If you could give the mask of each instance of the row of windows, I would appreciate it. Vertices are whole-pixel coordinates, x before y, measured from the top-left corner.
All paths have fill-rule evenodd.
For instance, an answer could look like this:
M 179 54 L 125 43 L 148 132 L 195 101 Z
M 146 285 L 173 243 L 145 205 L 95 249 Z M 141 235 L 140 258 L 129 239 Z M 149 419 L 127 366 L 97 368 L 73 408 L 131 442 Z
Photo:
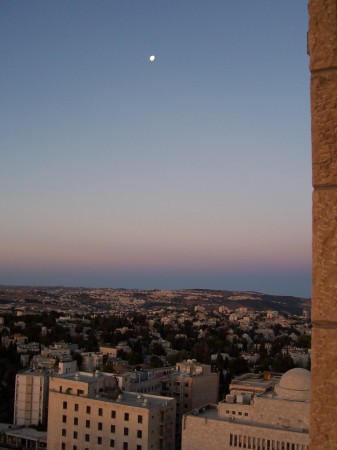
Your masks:
M 129 421 L 130 415 L 129 417 L 129 413 L 125 412 L 124 415 L 124 419 L 125 421 Z M 137 419 L 138 421 L 138 423 L 143 423 L 143 417 L 142 415 L 138 415 Z M 68 403 L 67 401 L 63 401 L 63 409 L 66 410 L 68 409 Z M 91 406 L 87 405 L 86 408 L 86 412 L 87 414 L 91 414 Z M 98 416 L 103 416 L 103 408 L 98 408 Z M 77 412 L 79 411 L 79 404 L 75 403 L 74 406 L 74 411 Z M 111 418 L 116 418 L 116 412 L 115 410 L 111 410 Z
M 68 450 L 66 449 L 73 450 L 80 450 L 77 445 L 68 446 L 67 448 L 66 443 L 62 442 L 61 445 L 61 450 Z M 128 450 L 129 448 L 129 443 L 127 442 L 123 442 L 123 450 Z M 111 439 L 110 442 L 110 448 L 115 448 L 115 440 Z M 98 437 L 97 439 L 97 443 L 98 445 L 102 445 L 102 438 Z M 142 450 L 142 446 L 141 445 L 137 445 L 136 450 Z M 86 450 L 90 450 L 87 448 L 83 449 Z
M 304 444 L 297 444 L 286 442 L 281 441 L 277 441 L 269 439 L 259 438 L 241 435 L 234 434 L 230 433 L 230 441 L 229 443 L 231 447 L 243 448 L 255 450 L 309 450 L 308 446 Z
M 143 437 L 142 430 L 137 430 L 137 438 L 141 439 Z M 123 434 L 126 436 L 130 435 L 129 434 L 129 428 L 124 427 Z M 77 431 L 73 431 L 73 438 L 76 439 L 78 438 L 78 433 Z M 67 431 L 66 429 L 62 429 L 62 436 L 66 436 L 67 435 Z M 115 426 L 113 425 L 111 425 L 111 433 L 115 433 Z M 85 440 L 88 441 L 90 440 L 90 435 L 88 434 L 85 435 Z M 99 424 L 98 430 L 101 431 L 103 430 L 102 424 Z
M 147 393 L 160 392 L 161 385 L 159 384 L 158 384 L 154 386 L 150 386 L 145 388 L 138 389 L 136 392 L 145 394 Z
M 97 429 L 100 431 L 104 430 L 103 429 L 103 424 L 102 422 L 98 422 L 97 425 Z M 110 426 L 110 431 L 111 433 L 115 433 L 116 428 L 114 424 L 113 424 L 111 425 Z M 91 424 L 90 420 L 86 420 L 85 424 L 86 428 L 90 428 Z M 129 428 L 125 427 L 124 428 L 124 435 L 127 436 L 129 435 Z M 142 438 L 142 430 L 137 430 L 137 438 Z M 77 426 L 78 424 L 78 419 L 76 416 L 74 419 L 74 425 Z M 67 423 L 67 417 L 63 415 L 63 423 Z M 62 435 L 66 437 L 66 429 L 62 429 Z M 76 439 L 77 437 L 77 431 L 73 432 L 76 433 Z
M 237 415 L 242 416 L 243 414 L 241 411 L 234 411 L 226 410 L 226 413 L 227 415 L 232 414 L 232 415 L 239 414 Z M 248 413 L 246 412 L 244 412 L 244 415 L 245 416 L 247 417 L 248 415 Z

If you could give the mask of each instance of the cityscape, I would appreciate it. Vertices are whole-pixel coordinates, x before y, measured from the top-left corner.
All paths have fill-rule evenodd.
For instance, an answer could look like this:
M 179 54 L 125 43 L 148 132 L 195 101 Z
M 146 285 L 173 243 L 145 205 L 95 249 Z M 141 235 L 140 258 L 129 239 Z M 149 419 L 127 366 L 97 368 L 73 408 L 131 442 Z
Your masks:
M 0 2 L 1 97 L 0 238 L 0 449 L 71 450 L 229 450 L 237 448 L 256 450 L 336 450 L 337 298 L 337 154 L 336 150 L 337 96 L 337 0 L 285 0 L 278 2 L 231 0 L 100 0 L 60 0 L 56 2 L 11 0 Z
M 253 448 L 293 448 L 303 450 L 309 449 L 310 366 L 311 362 L 311 299 L 275 296 L 254 292 L 222 291 L 190 289 L 176 291 L 48 287 L 18 287 L 0 286 L 0 308 L 2 367 L 1 416 L 2 420 L 1 441 L 2 448 L 73 449 L 113 448 L 120 449 L 196 449 L 210 441 L 213 449 L 234 447 Z

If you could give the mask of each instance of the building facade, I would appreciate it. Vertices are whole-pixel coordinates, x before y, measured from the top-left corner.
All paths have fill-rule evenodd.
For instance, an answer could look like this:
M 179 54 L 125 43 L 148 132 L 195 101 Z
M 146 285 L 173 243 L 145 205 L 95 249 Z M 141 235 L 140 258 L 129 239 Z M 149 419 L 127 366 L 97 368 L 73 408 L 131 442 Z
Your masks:
M 92 374 L 80 372 L 56 376 L 50 379 L 48 426 L 48 450 L 95 450 L 99 449 L 136 450 L 158 450 L 163 449 L 174 450 L 175 414 L 175 400 L 171 398 L 126 392 L 122 392 L 118 387 L 116 379 L 113 375 L 97 373 Z
M 181 443 L 181 437 L 182 419 L 184 414 L 208 403 L 217 402 L 219 397 L 219 373 L 215 373 L 211 372 L 211 365 L 197 363 L 195 360 L 188 360 L 177 364 L 174 372 L 165 379 L 162 380 L 162 393 L 176 399 L 176 447 L 180 449 Z
M 309 450 L 310 381 L 310 372 L 304 369 L 297 368 L 289 371 L 283 375 L 273 389 L 254 395 L 251 391 L 228 395 L 226 400 L 215 405 L 209 405 L 195 410 L 191 413 L 184 416 L 182 427 L 182 450 L 196 450 L 207 446 L 213 450 L 228 450 L 236 448 L 242 448 L 258 450 Z
M 47 422 L 48 400 L 48 394 L 49 372 L 42 369 L 31 369 L 17 374 L 16 377 L 15 396 L 13 425 L 26 425 L 24 426 L 43 424 Z

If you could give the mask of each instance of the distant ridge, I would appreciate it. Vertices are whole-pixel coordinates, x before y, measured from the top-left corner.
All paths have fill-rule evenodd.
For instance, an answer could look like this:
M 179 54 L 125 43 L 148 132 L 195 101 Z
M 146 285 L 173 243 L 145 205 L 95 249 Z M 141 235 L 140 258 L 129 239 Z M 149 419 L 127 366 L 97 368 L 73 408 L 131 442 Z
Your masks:
M 216 309 L 221 306 L 225 306 L 232 310 L 242 307 L 259 311 L 272 310 L 289 314 L 302 315 L 303 309 L 311 306 L 311 299 L 293 296 L 273 295 L 252 291 L 239 291 L 203 289 L 194 289 L 164 290 L 156 289 L 146 290 L 142 289 L 108 288 L 69 287 L 59 286 L 20 286 L 0 285 L 0 304 L 18 302 L 27 306 L 31 303 L 35 305 L 40 302 L 45 305 L 48 298 L 53 298 L 53 305 L 66 294 L 80 304 L 86 305 L 90 304 L 96 309 L 106 310 L 110 302 L 115 303 L 121 301 L 140 304 L 142 308 L 147 309 L 155 307 L 166 307 L 173 306 L 178 309 L 189 307 L 202 306 L 208 309 Z

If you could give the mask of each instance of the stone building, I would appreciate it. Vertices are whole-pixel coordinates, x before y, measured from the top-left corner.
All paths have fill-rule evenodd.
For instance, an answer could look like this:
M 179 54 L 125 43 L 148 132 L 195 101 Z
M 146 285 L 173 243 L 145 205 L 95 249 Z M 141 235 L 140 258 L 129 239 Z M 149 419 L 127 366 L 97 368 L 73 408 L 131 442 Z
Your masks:
M 32 369 L 17 374 L 16 377 L 14 410 L 14 425 L 26 425 L 24 426 L 43 424 L 47 422 L 49 371 L 41 369 Z
M 176 364 L 175 371 L 165 379 L 162 380 L 162 391 L 163 395 L 167 395 L 175 398 L 177 403 L 176 408 L 176 447 L 180 449 L 181 441 L 181 434 L 182 418 L 184 414 L 207 403 L 217 402 L 219 397 L 219 373 L 211 373 L 211 365 L 202 364 L 198 363 L 194 360 L 189 360 Z
M 182 450 L 196 450 L 206 447 L 216 450 L 225 450 L 235 448 L 242 448 L 260 450 L 309 450 L 309 444 L 310 378 L 310 372 L 304 369 L 296 368 L 285 373 L 272 389 L 268 388 L 265 392 L 253 395 L 249 389 L 247 394 L 242 389 L 240 394 L 232 394 L 227 396 L 226 400 L 214 405 L 205 405 L 184 416 L 182 427 Z
M 55 376 L 50 380 L 48 426 L 48 450 L 104 450 L 112 448 L 119 450 L 157 450 L 161 449 L 174 450 L 175 412 L 175 400 L 171 398 L 120 391 L 115 376 L 99 373 L 89 373 L 77 372 L 73 374 L 68 374 Z
M 85 352 L 81 353 L 82 358 L 81 369 L 84 372 L 92 372 L 96 370 L 97 368 L 101 368 L 103 364 L 103 353 L 99 352 Z

